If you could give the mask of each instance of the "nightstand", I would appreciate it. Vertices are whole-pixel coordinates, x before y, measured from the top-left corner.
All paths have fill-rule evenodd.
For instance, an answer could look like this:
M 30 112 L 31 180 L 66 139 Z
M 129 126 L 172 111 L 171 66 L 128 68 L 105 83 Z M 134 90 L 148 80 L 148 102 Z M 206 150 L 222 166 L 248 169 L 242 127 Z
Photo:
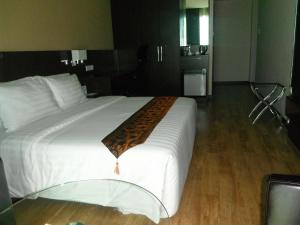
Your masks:
M 111 81 L 110 76 L 99 76 L 94 75 L 84 78 L 82 78 L 83 84 L 87 86 L 87 90 L 88 94 L 87 97 L 90 98 L 95 98 L 100 96 L 111 95 Z

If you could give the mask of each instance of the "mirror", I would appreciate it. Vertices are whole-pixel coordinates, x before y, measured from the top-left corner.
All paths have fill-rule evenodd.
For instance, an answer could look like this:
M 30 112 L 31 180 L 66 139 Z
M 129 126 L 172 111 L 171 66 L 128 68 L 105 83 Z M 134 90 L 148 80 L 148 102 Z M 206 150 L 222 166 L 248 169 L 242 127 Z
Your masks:
M 208 47 L 209 41 L 209 0 L 181 0 L 180 9 L 180 44 L 182 51 L 182 55 L 192 55 L 207 54 Z

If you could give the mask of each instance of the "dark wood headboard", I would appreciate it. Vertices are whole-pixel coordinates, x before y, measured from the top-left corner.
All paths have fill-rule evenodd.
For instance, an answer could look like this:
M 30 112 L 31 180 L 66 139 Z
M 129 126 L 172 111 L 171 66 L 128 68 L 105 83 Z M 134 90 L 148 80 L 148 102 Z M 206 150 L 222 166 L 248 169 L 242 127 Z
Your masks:
M 115 69 L 114 60 L 114 54 L 113 50 L 93 50 L 87 51 L 87 55 L 88 59 L 85 64 L 74 67 L 72 67 L 61 62 L 62 55 L 70 54 L 70 50 L 62 51 L 30 51 L 4 52 L 0 52 L 0 82 L 9 81 L 28 76 L 40 75 L 41 76 L 67 72 L 74 73 L 80 75 L 86 72 L 85 71 L 84 66 L 90 64 L 94 65 L 94 69 L 93 73 L 98 75 L 102 75 L 112 74 Z
M 60 51 L 36 51 L 34 52 L 2 52 L 0 58 L 1 63 L 0 64 L 1 69 L 0 70 L 0 81 L 9 81 L 28 76 L 39 75 L 46 75 L 60 73 L 64 72 L 68 72 L 68 68 L 64 64 L 60 62 Z

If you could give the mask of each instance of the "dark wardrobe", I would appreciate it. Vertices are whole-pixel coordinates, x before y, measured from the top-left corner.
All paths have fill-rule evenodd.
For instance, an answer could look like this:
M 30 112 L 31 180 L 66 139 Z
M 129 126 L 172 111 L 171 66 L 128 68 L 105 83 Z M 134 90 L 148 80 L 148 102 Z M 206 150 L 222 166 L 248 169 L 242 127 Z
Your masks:
M 296 23 L 295 45 L 294 50 L 294 61 L 293 66 L 292 83 L 292 87 L 293 91 L 292 92 L 292 96 L 293 100 L 299 104 L 300 104 L 300 17 L 299 13 L 300 8 L 300 4 L 298 3 L 298 11 Z
M 180 49 L 179 36 L 179 1 L 173 0 L 145 0 L 141 1 L 135 0 L 111 0 L 112 16 L 115 49 L 118 51 L 135 51 L 137 69 L 135 77 L 138 81 L 137 84 L 141 91 L 140 95 L 150 95 L 154 96 L 161 95 L 173 95 L 177 96 L 181 95 L 181 80 L 179 64 Z
M 290 122 L 287 127 L 288 129 L 288 134 L 290 138 L 300 150 L 300 16 L 299 12 L 300 8 L 300 4 L 298 2 L 298 11 L 296 23 L 295 45 L 294 50 L 294 61 L 293 65 L 292 84 L 291 83 L 292 89 L 292 95 L 287 98 L 287 108 L 286 113 L 289 118 L 290 118 Z

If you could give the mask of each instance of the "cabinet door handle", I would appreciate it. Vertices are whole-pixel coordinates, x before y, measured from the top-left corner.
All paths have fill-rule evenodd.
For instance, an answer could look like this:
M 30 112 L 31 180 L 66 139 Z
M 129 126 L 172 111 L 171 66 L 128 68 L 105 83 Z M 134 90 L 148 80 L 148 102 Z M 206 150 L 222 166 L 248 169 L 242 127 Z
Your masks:
M 160 62 L 164 61 L 163 60 L 163 46 L 160 46 Z
M 160 60 L 160 50 L 158 45 L 157 47 L 157 62 L 161 61 Z

